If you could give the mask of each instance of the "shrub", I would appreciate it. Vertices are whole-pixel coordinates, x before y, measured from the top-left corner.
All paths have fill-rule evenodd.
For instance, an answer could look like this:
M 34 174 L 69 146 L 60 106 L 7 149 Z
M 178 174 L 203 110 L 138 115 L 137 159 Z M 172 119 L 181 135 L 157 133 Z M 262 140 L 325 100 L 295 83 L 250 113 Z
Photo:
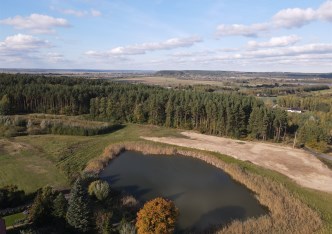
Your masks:
M 111 233 L 111 219 L 113 215 L 111 212 L 105 212 L 107 213 L 102 212 L 98 212 L 96 218 L 96 225 L 98 232 L 98 233 L 103 234 L 107 234 Z
M 17 186 L 11 185 L 10 185 L 0 188 L 0 208 L 2 208 L 15 207 L 23 204 L 26 199 L 25 192 L 22 190 L 18 190 Z
M 169 201 L 162 198 L 156 198 L 146 203 L 142 209 L 138 212 L 137 217 L 136 227 L 137 227 L 138 234 L 143 234 L 164 233 L 162 234 L 174 233 L 175 225 L 177 218 L 179 214 L 178 210 L 172 201 Z
M 134 225 L 131 223 L 127 222 L 123 222 L 120 226 L 119 230 L 119 234 L 135 234 L 136 232 L 136 230 L 135 225 Z
M 108 196 L 110 192 L 110 188 L 109 184 L 105 181 L 97 180 L 98 181 L 93 181 L 89 186 L 88 191 L 90 196 L 95 196 L 98 200 L 102 201 L 106 199 Z

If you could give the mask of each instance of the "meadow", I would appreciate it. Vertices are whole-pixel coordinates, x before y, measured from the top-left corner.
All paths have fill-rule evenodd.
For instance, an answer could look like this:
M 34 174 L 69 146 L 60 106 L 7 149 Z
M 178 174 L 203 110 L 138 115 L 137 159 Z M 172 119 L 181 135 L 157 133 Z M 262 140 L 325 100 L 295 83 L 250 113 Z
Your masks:
M 126 144 L 129 142 L 134 143 L 136 146 L 148 142 L 140 138 L 141 136 L 150 137 L 163 137 L 161 136 L 181 137 L 180 130 L 146 125 L 128 124 L 123 128 L 108 134 L 93 136 L 40 135 L 31 135 L 0 139 L 1 148 L 0 167 L 1 174 L 0 186 L 11 184 L 16 184 L 20 188 L 29 193 L 34 191 L 42 186 L 49 185 L 59 188 L 68 188 L 72 178 L 83 170 L 88 162 L 92 162 L 101 155 L 105 155 L 110 145 Z M 252 163 L 240 161 L 225 155 L 190 149 L 193 152 L 203 153 L 209 157 L 213 158 L 217 158 L 223 163 L 233 165 L 248 173 L 261 176 L 274 183 L 280 184 L 285 187 L 290 194 L 317 212 L 321 219 L 323 224 L 322 233 L 332 233 L 332 194 L 318 191 L 301 187 L 285 176 L 278 173 L 252 164 Z M 150 148 L 159 148 L 154 146 L 166 146 L 155 142 L 153 146 L 150 142 Z M 174 147 L 179 150 L 189 150 L 186 148 Z M 138 151 L 143 151 L 139 147 Z

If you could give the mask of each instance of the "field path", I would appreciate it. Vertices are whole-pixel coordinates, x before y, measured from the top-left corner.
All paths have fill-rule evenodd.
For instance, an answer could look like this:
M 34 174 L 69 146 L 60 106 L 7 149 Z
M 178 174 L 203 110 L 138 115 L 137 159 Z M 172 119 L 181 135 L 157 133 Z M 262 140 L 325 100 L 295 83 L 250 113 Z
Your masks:
M 295 149 L 288 147 L 267 143 L 243 141 L 220 137 L 211 136 L 187 131 L 180 133 L 187 138 L 167 137 L 142 137 L 147 140 L 175 145 L 203 150 L 212 151 L 227 155 L 243 161 L 249 161 L 255 164 L 281 173 L 289 177 L 302 186 L 332 193 L 332 171 L 314 156 L 300 149 Z

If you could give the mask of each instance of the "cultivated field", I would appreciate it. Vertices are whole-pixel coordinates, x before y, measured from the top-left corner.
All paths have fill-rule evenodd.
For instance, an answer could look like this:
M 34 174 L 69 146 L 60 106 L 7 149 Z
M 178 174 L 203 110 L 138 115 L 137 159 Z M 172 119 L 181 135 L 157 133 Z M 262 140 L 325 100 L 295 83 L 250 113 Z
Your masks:
M 294 149 L 278 145 L 258 142 L 247 142 L 225 138 L 205 135 L 192 132 L 184 132 L 181 134 L 187 138 L 163 137 L 143 137 L 147 140 L 198 149 L 212 151 L 227 155 L 243 161 L 249 161 L 255 164 L 281 173 L 291 178 L 301 185 L 306 187 L 323 191 L 332 192 L 332 171 L 319 160 L 313 156 L 302 150 L 298 149 Z
M 200 85 L 198 84 L 205 85 L 224 86 L 224 82 L 222 81 L 215 81 L 200 79 L 202 80 L 184 79 L 179 79 L 175 77 L 162 77 L 157 76 L 153 77 L 136 77 L 128 78 L 128 77 L 120 79 L 115 80 L 120 81 L 132 83 L 141 83 L 151 85 L 157 85 L 165 87 L 185 86 L 192 85 Z

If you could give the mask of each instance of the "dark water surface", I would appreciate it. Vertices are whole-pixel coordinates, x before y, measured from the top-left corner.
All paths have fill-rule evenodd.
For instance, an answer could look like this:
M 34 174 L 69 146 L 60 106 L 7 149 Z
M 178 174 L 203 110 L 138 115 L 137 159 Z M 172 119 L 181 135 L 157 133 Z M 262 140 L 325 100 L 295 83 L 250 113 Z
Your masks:
M 264 214 L 267 212 L 265 208 L 261 206 L 247 188 L 237 183 L 229 176 L 221 170 L 206 163 L 200 160 L 183 156 L 146 156 L 138 152 L 126 151 L 110 163 L 101 174 L 101 177 L 109 182 L 113 188 L 125 191 L 133 195 L 139 200 L 143 202 L 150 200 L 157 197 L 163 197 L 173 200 L 179 209 L 180 213 L 177 227 L 178 231 L 189 230 L 194 230 L 201 231 L 213 225 L 227 224 L 234 219 L 238 219 L 243 220 L 249 217 L 256 217 Z

